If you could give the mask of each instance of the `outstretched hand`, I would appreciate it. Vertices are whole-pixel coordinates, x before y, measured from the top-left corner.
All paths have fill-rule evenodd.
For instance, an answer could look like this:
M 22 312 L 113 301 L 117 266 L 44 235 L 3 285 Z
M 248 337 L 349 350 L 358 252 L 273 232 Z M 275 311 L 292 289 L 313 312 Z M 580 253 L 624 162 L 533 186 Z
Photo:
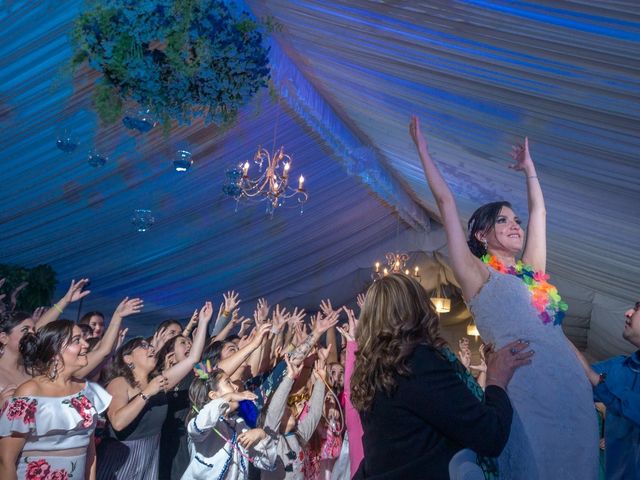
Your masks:
M 238 307 L 240 301 L 238 292 L 233 291 L 229 291 L 225 294 L 223 294 L 224 302 L 224 310 L 227 312 L 231 312 Z
M 530 154 L 528 142 L 528 137 L 525 137 L 524 144 L 513 145 L 510 155 L 515 162 L 514 164 L 510 164 L 508 167 L 517 171 L 523 171 L 527 172 L 534 167 L 533 161 Z
M 339 316 L 339 311 L 332 311 L 325 316 L 324 316 L 319 313 L 318 314 L 313 328 L 315 333 L 321 335 L 329 329 L 337 324 Z
M 114 316 L 118 316 L 121 318 L 140 312 L 144 306 L 143 300 L 139 298 L 135 298 L 129 299 L 129 297 L 125 297 L 120 303 L 114 312 Z
M 89 282 L 89 279 L 85 278 L 76 282 L 72 279 L 70 286 L 63 299 L 66 303 L 71 303 L 79 300 L 90 294 L 92 292 L 89 290 L 83 290 L 85 286 L 87 286 Z
M 425 138 L 422 133 L 420 125 L 420 120 L 416 115 L 412 115 L 410 120 L 409 131 L 412 138 L 418 150 L 422 150 L 426 151 L 428 146 Z
M 199 323 L 206 323 L 210 321 L 212 317 L 213 313 L 213 305 L 211 301 L 206 301 L 204 305 L 200 310 L 198 315 L 199 317 Z

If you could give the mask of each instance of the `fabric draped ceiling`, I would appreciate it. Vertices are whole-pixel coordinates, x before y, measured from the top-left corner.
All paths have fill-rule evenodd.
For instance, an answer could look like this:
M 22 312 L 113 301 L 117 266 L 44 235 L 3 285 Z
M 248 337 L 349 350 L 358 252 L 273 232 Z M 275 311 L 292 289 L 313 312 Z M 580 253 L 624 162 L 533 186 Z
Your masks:
M 0 261 L 30 266 L 50 262 L 59 274 L 58 296 L 63 293 L 70 279 L 90 274 L 93 292 L 83 308 L 110 310 L 125 295 L 143 296 L 147 307 L 136 327 L 170 316 L 185 317 L 207 297 L 219 302 L 221 292 L 234 287 L 243 293 L 245 315 L 251 315 L 251 301 L 264 294 L 273 302 L 289 299 L 310 308 L 325 294 L 335 296 L 336 303 L 347 302 L 367 283 L 369 263 L 389 249 L 445 252 L 441 228 L 429 219 L 437 211 L 406 129 L 410 113 L 420 115 L 432 152 L 454 192 L 464 220 L 480 204 L 502 198 L 510 200 L 520 215 L 526 217 L 526 194 L 523 176 L 506 168 L 510 145 L 528 135 L 545 195 L 548 215 L 548 269 L 570 304 L 567 333 L 597 358 L 629 349 L 620 338 L 624 307 L 638 297 L 640 218 L 639 120 L 640 80 L 640 8 L 636 2 L 402 1 L 249 0 L 245 4 L 258 16 L 271 15 L 283 28 L 271 39 L 272 76 L 280 100 L 274 103 L 265 91 L 241 112 L 239 122 L 227 131 L 198 122 L 173 130 L 168 138 L 155 129 L 147 135 L 133 134 L 120 126 L 100 127 L 90 106 L 93 76 L 83 69 L 72 77 L 63 70 L 70 57 L 68 33 L 82 2 L 5 2 L 0 9 L 0 122 L 3 127 Z M 275 132 L 276 142 L 293 155 L 293 175 L 305 174 L 311 197 L 301 217 L 295 209 L 276 212 L 273 221 L 264 216 L 263 206 L 239 208 L 221 196 L 225 168 L 250 157 L 259 145 L 271 147 Z M 194 152 L 194 170 L 180 177 L 169 166 L 175 148 L 186 145 Z M 152 208 L 157 224 L 145 234 L 134 232 L 130 220 L 133 208 Z M 56 131 L 71 128 L 82 143 L 76 152 L 66 155 L 55 148 Z M 103 169 L 93 169 L 85 163 L 90 148 L 110 155 Z M 403 220 L 398 238 L 396 214 Z

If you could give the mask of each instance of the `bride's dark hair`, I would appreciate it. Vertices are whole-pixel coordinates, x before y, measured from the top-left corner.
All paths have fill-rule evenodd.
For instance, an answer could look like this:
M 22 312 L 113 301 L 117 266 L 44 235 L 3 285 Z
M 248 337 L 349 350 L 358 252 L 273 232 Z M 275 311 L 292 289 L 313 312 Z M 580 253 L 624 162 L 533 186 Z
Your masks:
M 417 345 L 426 344 L 439 348 L 446 344 L 439 334 L 439 319 L 432 305 L 428 294 L 422 285 L 411 277 L 401 274 L 390 274 L 376 281 L 367 291 L 362 309 L 356 334 L 356 339 L 358 346 L 354 370 L 351 380 L 351 402 L 358 411 L 367 411 L 370 407 L 377 390 L 389 395 L 393 393 L 397 385 L 397 377 L 411 375 L 408 360 Z
M 476 209 L 470 218 L 467 225 L 468 237 L 467 243 L 472 253 L 479 258 L 486 254 L 487 250 L 482 242 L 476 238 L 476 233 L 480 233 L 487 234 L 493 229 L 500 211 L 503 207 L 507 207 L 513 209 L 510 203 L 506 201 L 499 201 L 486 204 Z

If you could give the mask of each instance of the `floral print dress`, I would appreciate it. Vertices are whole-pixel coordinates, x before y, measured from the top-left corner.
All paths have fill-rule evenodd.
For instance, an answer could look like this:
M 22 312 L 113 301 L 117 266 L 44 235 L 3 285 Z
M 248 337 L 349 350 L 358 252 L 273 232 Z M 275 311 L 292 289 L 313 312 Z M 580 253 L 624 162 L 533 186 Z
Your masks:
M 95 429 L 99 414 L 106 410 L 112 397 L 100 386 L 92 382 L 87 382 L 84 388 L 76 394 L 63 397 L 42 397 L 34 396 L 14 397 L 6 401 L 0 410 L 0 436 L 26 436 L 26 441 L 17 465 L 17 480 L 84 480 L 85 474 L 86 450 Z M 84 453 L 70 456 L 65 455 L 62 451 L 70 449 L 78 450 Z M 30 452 L 38 452 L 38 455 L 31 455 Z M 41 454 L 48 451 L 47 455 Z

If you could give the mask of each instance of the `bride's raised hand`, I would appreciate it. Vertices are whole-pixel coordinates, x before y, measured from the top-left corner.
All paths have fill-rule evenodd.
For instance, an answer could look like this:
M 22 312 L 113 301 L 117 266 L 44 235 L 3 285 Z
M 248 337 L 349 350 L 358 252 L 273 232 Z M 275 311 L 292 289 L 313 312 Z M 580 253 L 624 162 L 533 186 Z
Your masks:
M 410 120 L 409 131 L 412 138 L 418 150 L 427 150 L 427 142 L 421 130 L 420 125 L 420 120 L 416 115 L 412 115 Z
M 534 167 L 533 161 L 530 154 L 528 142 L 528 137 L 525 137 L 524 144 L 517 144 L 512 146 L 512 150 L 510 155 L 515 162 L 514 164 L 510 164 L 508 167 L 514 170 L 527 172 L 531 171 Z

